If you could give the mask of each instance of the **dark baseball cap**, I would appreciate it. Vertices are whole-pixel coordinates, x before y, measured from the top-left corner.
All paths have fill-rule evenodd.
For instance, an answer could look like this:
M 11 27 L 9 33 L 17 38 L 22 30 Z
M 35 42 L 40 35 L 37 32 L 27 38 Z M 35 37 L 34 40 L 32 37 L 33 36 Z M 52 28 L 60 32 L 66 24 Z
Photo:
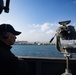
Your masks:
M 8 24 L 1 24 L 0 27 L 0 34 L 6 32 L 10 32 L 15 35 L 18 35 L 22 33 L 20 31 L 16 31 L 12 25 Z

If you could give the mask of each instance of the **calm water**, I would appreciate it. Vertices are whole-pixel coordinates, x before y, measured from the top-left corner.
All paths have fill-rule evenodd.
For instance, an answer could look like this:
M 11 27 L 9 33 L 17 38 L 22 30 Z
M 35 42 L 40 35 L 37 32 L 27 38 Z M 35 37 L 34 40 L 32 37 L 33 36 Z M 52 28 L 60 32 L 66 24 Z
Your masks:
M 40 45 L 42 46 L 32 45 L 13 45 L 13 48 L 11 49 L 12 53 L 13 53 L 17 56 L 29 56 L 42 57 L 64 57 L 64 55 L 62 53 L 58 52 L 55 46 L 53 45 L 49 45 L 47 46 L 48 45 L 44 46 Z M 74 55 L 72 56 L 76 58 L 76 55 Z

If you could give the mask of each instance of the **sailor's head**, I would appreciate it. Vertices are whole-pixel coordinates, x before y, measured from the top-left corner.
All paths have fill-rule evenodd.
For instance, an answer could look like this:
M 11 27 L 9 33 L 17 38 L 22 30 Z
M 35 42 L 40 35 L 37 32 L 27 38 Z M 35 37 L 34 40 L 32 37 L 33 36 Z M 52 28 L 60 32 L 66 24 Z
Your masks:
M 9 24 L 1 24 L 0 27 L 0 40 L 2 40 L 3 42 L 3 40 L 10 43 L 10 45 L 14 43 L 17 35 L 21 34 L 21 32 L 16 30 L 15 30 L 13 26 Z
M 19 35 L 21 32 L 20 31 L 16 31 L 12 25 L 8 24 L 1 24 L 0 27 L 0 33 L 9 32 L 15 35 Z

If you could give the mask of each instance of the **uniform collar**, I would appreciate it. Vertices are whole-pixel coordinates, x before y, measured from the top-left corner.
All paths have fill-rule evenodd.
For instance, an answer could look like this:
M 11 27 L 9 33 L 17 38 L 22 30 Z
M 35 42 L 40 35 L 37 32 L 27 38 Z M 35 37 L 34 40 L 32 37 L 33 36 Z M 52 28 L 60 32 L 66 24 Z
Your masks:
M 8 45 L 5 43 L 1 41 L 0 42 L 0 47 L 7 49 L 5 50 L 9 50 L 13 47 L 9 45 Z

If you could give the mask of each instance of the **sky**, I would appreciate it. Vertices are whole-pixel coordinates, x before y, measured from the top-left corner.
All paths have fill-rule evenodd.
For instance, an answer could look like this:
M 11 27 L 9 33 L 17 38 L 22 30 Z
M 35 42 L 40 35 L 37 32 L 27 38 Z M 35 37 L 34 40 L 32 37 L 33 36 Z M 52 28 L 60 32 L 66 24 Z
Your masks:
M 10 2 L 9 13 L 5 13 L 4 10 L 0 16 L 0 24 L 4 23 L 8 23 L 12 25 L 15 29 L 15 30 L 23 32 L 18 36 L 17 35 L 17 40 L 21 41 L 36 42 L 49 42 L 51 38 L 55 35 L 57 29 L 60 25 L 57 23 L 61 21 L 71 20 L 70 26 L 71 25 L 73 25 L 76 29 L 76 0 L 10 0 Z M 6 1 L 7 0 L 4 0 L 4 6 Z

